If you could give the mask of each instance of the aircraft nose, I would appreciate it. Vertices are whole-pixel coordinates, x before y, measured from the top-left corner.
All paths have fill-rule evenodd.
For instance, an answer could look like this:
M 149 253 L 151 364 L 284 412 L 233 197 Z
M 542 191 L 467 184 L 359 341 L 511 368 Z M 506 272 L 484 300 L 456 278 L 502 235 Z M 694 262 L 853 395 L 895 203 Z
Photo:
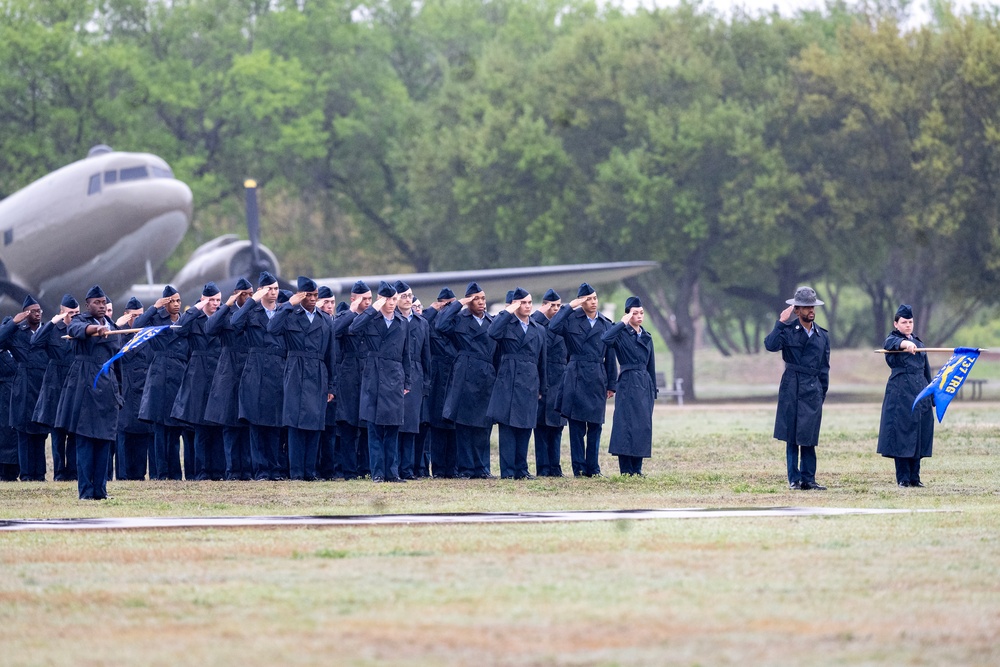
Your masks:
M 128 212 L 128 215 L 116 216 L 119 221 L 128 220 L 134 227 L 131 231 L 141 229 L 148 221 L 168 215 L 176 221 L 183 220 L 183 228 L 181 232 L 185 231 L 193 215 L 193 195 L 189 187 L 180 180 L 163 178 L 148 180 L 132 184 L 117 186 L 115 196 L 115 204 L 121 212 Z

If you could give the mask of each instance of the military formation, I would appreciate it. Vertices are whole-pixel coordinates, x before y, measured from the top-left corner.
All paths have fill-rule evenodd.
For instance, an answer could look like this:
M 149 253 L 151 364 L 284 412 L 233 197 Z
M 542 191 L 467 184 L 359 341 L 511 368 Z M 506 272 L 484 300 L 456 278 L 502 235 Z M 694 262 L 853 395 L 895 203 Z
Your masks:
M 178 292 L 169 285 L 148 309 L 132 297 L 117 320 L 107 295 L 95 284 L 81 303 L 68 294 L 61 301 L 60 312 L 44 323 L 40 305 L 28 295 L 20 313 L 0 324 L 0 400 L 9 418 L 0 436 L 0 478 L 45 481 L 46 442 L 50 442 L 54 480 L 77 480 L 80 499 L 105 499 L 107 479 L 212 480 L 324 480 L 369 478 L 374 482 L 402 482 L 423 477 L 491 479 L 490 436 L 497 425 L 501 479 L 530 479 L 529 446 L 534 435 L 535 475 L 562 477 L 562 433 L 569 424 L 572 475 L 586 477 L 601 476 L 600 449 L 607 399 L 617 396 L 610 446 L 623 474 L 641 475 L 642 460 L 651 456 L 652 408 L 657 393 L 652 338 L 642 326 L 643 304 L 631 296 L 621 321 L 613 322 L 600 312 L 597 291 L 585 282 L 568 305 L 550 288 L 536 310 L 532 295 L 520 287 L 507 293 L 506 307 L 494 316 L 487 312 L 485 292 L 473 281 L 459 297 L 446 286 L 425 310 L 405 283 L 354 284 L 348 302 L 337 303 L 331 290 L 301 276 L 294 293 L 280 289 L 276 277 L 263 271 L 255 286 L 242 278 L 228 296 L 209 282 L 197 303 L 184 310 Z

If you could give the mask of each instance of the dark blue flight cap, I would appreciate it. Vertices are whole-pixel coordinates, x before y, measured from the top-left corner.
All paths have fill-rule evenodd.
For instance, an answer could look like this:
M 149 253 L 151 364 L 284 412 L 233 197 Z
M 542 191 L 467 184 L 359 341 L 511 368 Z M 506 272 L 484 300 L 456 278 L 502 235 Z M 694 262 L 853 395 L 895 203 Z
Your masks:
M 317 283 L 313 280 L 305 276 L 299 276 L 297 280 L 297 292 L 313 292 L 318 290 Z
M 235 291 L 244 291 L 253 289 L 252 285 L 245 277 L 240 277 L 235 285 Z
M 270 272 L 266 271 L 262 271 L 259 276 L 258 281 L 258 289 L 268 286 L 272 285 L 277 284 L 277 280 Z
M 330 287 L 324 285 L 318 287 L 318 299 L 328 299 L 333 297 L 333 293 Z
M 514 290 L 510 290 L 506 292 L 505 299 L 505 303 L 509 305 L 510 304 L 511 304 L 513 300 Z
M 561 299 L 560 295 L 552 289 L 550 287 L 545 293 L 543 297 L 543 302 L 551 302 L 560 301 Z
M 203 286 L 202 296 L 207 297 L 211 297 L 220 294 L 220 290 L 215 283 L 211 281 Z
M 641 308 L 642 306 L 641 300 L 636 296 L 630 296 L 625 303 L 625 312 L 628 313 L 634 308 Z
M 437 300 L 454 299 L 455 295 L 453 291 L 448 287 L 443 287 L 437 296 Z
M 404 282 L 400 280 L 396 280 L 393 286 L 397 294 L 401 294 L 410 290 L 409 285 Z
M 39 304 L 29 293 L 23 301 L 22 306 L 22 311 L 27 309 L 31 306 Z
M 86 295 L 85 299 L 106 298 L 106 295 L 99 285 L 94 285 L 88 291 Z
M 531 295 L 530 293 L 522 287 L 516 287 L 512 294 L 512 300 L 521 300 Z
M 897 310 L 894 319 L 897 320 L 901 318 L 908 319 L 912 319 L 913 317 L 912 307 L 907 304 L 901 304 Z
M 578 290 L 577 298 L 584 297 L 595 293 L 596 291 L 589 283 L 583 282 L 580 286 Z
M 349 310 L 349 305 L 345 302 L 342 301 L 337 304 L 335 312 L 340 313 Z
M 170 285 L 166 285 L 162 291 L 161 298 L 166 298 L 178 294 L 178 291 L 174 287 Z
M 364 282 L 359 280 L 353 285 L 351 292 L 353 294 L 365 294 L 371 292 L 371 288 Z
M 131 296 L 127 303 L 125 307 L 126 310 L 143 310 L 144 308 L 143 304 L 135 296 Z
M 79 308 L 79 304 L 75 298 L 70 294 L 65 294 L 62 298 L 60 305 L 63 307 L 70 309 L 74 309 Z
M 293 293 L 287 290 L 279 290 L 277 298 L 277 303 L 280 304 L 287 303 L 293 294 Z
M 378 291 L 378 295 L 381 297 L 389 298 L 396 295 L 397 293 L 393 286 L 385 281 L 381 281 L 379 287 Z
M 470 282 L 467 287 L 465 295 L 467 297 L 471 296 L 478 293 L 483 292 L 478 283 L 474 282 Z

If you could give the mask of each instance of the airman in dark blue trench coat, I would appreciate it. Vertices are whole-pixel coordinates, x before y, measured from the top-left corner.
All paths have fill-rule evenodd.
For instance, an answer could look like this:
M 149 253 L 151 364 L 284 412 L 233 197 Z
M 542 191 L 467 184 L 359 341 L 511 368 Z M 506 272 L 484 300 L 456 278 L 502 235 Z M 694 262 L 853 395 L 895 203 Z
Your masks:
M 91 335 L 104 330 L 114 330 L 118 328 L 103 316 L 106 297 L 101 287 L 94 285 L 87 294 L 87 303 L 81 313 L 73 318 L 67 328 L 67 335 L 71 335 L 75 356 L 56 410 L 56 426 L 76 435 L 77 454 L 78 490 L 80 499 L 102 499 L 107 497 L 106 483 L 110 450 L 117 437 L 118 415 L 122 402 L 117 371 L 113 366 L 110 372 L 98 375 L 103 364 L 117 353 L 121 344 L 118 336 Z
M 8 351 L 0 351 L 0 481 L 15 481 L 19 475 L 19 469 L 17 449 L 17 434 L 9 425 L 9 410 L 2 406 L 9 406 L 12 382 L 18 366 Z
M 577 299 L 561 308 L 551 319 L 548 330 L 564 338 L 569 356 L 568 364 L 563 376 L 559 409 L 568 418 L 573 474 L 579 476 L 595 476 L 601 473 L 599 462 L 600 442 L 609 392 L 616 391 L 617 369 L 614 356 L 601 341 L 603 335 L 614 323 L 598 311 L 597 292 L 586 282 L 579 287 Z M 593 324 L 584 309 L 593 308 Z M 592 299 L 591 304 L 581 303 L 588 298 Z
M 356 317 L 350 326 L 351 333 L 362 335 L 367 352 L 361 386 L 359 417 L 368 423 L 368 439 L 372 481 L 400 481 L 398 466 L 398 431 L 404 420 L 404 394 L 410 390 L 409 322 L 397 312 L 392 312 L 391 325 L 387 325 L 384 311 L 373 307 L 383 299 L 387 301 L 395 299 L 396 291 L 384 281 L 378 291 L 379 299 Z
M 541 309 L 532 313 L 531 318 L 546 329 L 546 391 L 538 403 L 537 421 L 534 433 L 535 443 L 536 475 L 541 476 L 563 477 L 563 472 L 560 464 L 562 435 L 567 419 L 559 409 L 563 379 L 568 359 L 568 352 L 564 338 L 549 330 L 550 321 L 549 316 L 542 312 L 550 304 L 557 304 L 555 310 L 559 310 L 561 298 L 557 293 L 550 289 L 544 295 Z
M 620 472 L 624 475 L 642 475 L 642 459 L 651 457 L 652 428 L 652 413 L 657 392 L 655 378 L 655 360 L 652 337 L 641 325 L 641 318 L 633 319 L 629 317 L 643 308 L 637 296 L 626 301 L 626 314 L 622 321 L 614 324 L 602 337 L 602 341 L 613 351 L 617 358 L 619 372 L 609 452 L 619 458 Z M 625 317 L 639 324 L 639 330 L 626 322 Z
M 282 424 L 288 428 L 288 449 L 291 480 L 317 480 L 317 467 L 320 436 L 326 426 L 326 405 L 336 393 L 336 342 L 329 316 L 316 307 L 318 287 L 310 278 L 299 277 L 296 293 L 289 302 L 278 308 L 268 325 L 268 333 L 283 337 L 287 351 L 283 379 Z
M 139 419 L 153 424 L 157 479 L 181 479 L 180 438 L 184 423 L 170 416 L 187 364 L 189 350 L 187 338 L 177 335 L 174 329 L 166 329 L 143 345 L 149 348 L 150 362 L 139 410 Z M 161 298 L 133 322 L 134 328 L 175 324 L 179 317 L 180 297 L 175 289 L 168 285 L 163 290 Z
M 19 464 L 21 481 L 45 481 L 46 471 L 45 442 L 50 428 L 33 420 L 34 411 L 48 363 L 48 356 L 44 349 L 30 346 L 34 332 L 41 329 L 41 308 L 31 296 L 26 296 L 21 313 L 0 326 L 0 348 L 8 350 L 17 362 L 18 368 L 13 382 L 9 412 L 9 423 L 17 431 Z
M 915 398 L 932 380 L 931 368 L 926 353 L 903 352 L 883 355 L 891 371 L 887 382 L 881 415 L 877 452 L 885 457 L 894 458 L 897 484 L 903 487 L 921 487 L 920 474 L 920 458 L 932 456 L 934 424 L 932 400 L 927 397 L 911 411 Z M 922 341 L 912 333 L 912 310 L 904 303 L 896 313 L 896 325 L 909 329 L 907 334 L 897 328 L 890 332 L 884 343 L 884 350 L 909 350 L 911 342 L 917 349 L 925 347 Z
M 491 478 L 489 448 L 493 422 L 487 411 L 496 377 L 497 342 L 487 334 L 494 317 L 485 312 L 485 294 L 475 282 L 467 287 L 465 299 L 450 303 L 439 312 L 434 321 L 437 331 L 449 338 L 457 351 L 442 416 L 456 424 L 456 458 L 458 477 Z M 481 294 L 484 308 L 480 317 L 461 301 L 476 298 Z
M 236 333 L 244 336 L 248 349 L 247 359 L 239 384 L 239 420 L 250 425 L 250 437 L 251 455 L 254 477 L 259 480 L 267 479 L 276 480 L 287 477 L 287 471 L 282 466 L 281 445 L 283 418 L 283 377 L 286 351 L 283 338 L 268 331 L 268 323 L 276 312 L 278 286 L 277 279 L 263 271 L 258 281 L 258 291 L 233 314 L 231 321 Z
M 336 398 L 337 424 L 339 441 L 340 469 L 345 479 L 353 479 L 364 476 L 366 470 L 370 467 L 367 429 L 360 415 L 361 382 L 367 351 L 362 335 L 352 333 L 350 328 L 357 316 L 371 304 L 372 294 L 367 284 L 357 281 L 352 288 L 350 297 L 351 305 L 349 309 L 336 314 L 333 325 L 338 345 L 337 373 L 339 393 Z
M 225 474 L 225 460 L 222 427 L 206 419 L 206 410 L 210 403 L 210 391 L 221 353 L 221 341 L 207 333 L 209 310 L 214 314 L 214 307 L 208 300 L 220 294 L 214 283 L 208 283 L 202 291 L 202 300 L 198 305 L 190 307 L 178 320 L 176 334 L 187 339 L 190 352 L 189 360 L 171 411 L 171 417 L 191 425 L 195 434 L 194 446 L 195 462 L 194 471 L 196 480 L 222 480 Z
M 790 306 L 783 312 L 764 342 L 766 350 L 774 352 L 781 351 L 785 366 L 779 387 L 777 411 L 773 437 L 786 443 L 786 461 L 789 484 L 792 489 L 825 489 L 815 482 L 816 460 L 815 448 L 818 444 L 823 405 L 829 385 L 830 345 L 828 332 L 814 323 L 814 307 L 822 304 L 811 287 L 799 287 L 794 298 L 787 301 Z M 803 318 L 809 323 L 810 329 L 806 328 Z
M 418 464 L 416 448 L 417 436 L 420 432 L 426 410 L 425 405 L 429 397 L 431 387 L 429 325 L 422 315 L 415 314 L 412 307 L 413 294 L 408 285 L 400 280 L 393 285 L 401 299 L 396 309 L 408 322 L 408 344 L 410 364 L 410 379 L 412 390 L 404 396 L 404 420 L 399 432 L 399 471 L 402 478 L 408 480 L 416 479 L 415 468 Z
M 499 425 L 499 446 L 501 478 L 524 479 L 530 477 L 527 461 L 527 455 L 531 431 L 537 422 L 538 403 L 547 388 L 545 380 L 546 360 L 546 329 L 530 318 L 531 296 L 521 287 L 514 291 L 511 305 L 496 316 L 490 326 L 487 334 L 497 342 L 500 361 L 488 408 L 489 417 Z
M 63 430 L 54 428 L 55 420 L 55 413 L 66 375 L 73 359 L 73 352 L 68 340 L 64 339 L 69 320 L 79 312 L 79 304 L 72 295 L 66 294 L 61 301 L 60 314 L 43 324 L 31 339 L 31 347 L 43 349 L 48 357 L 48 362 L 32 417 L 33 421 L 44 425 L 50 429 L 50 447 L 53 459 L 53 479 L 57 481 L 76 481 L 76 465 L 75 440 Z
M 157 478 L 154 433 L 153 425 L 139 419 L 139 411 L 153 350 L 147 345 L 142 345 L 122 356 L 118 362 L 121 370 L 121 391 L 124 405 L 119 413 L 119 433 L 116 454 L 122 463 L 123 470 L 119 470 L 119 479 L 139 480 L 146 479 L 147 465 L 150 479 Z M 134 322 L 145 310 L 138 299 L 131 297 L 125 307 L 125 313 L 116 324 L 121 328 L 134 328 Z M 135 334 L 126 334 L 120 337 L 119 343 L 123 348 Z M 138 310 L 135 318 L 130 315 Z
M 424 310 L 423 314 L 429 326 L 431 362 L 430 370 L 431 390 L 426 402 L 429 422 L 429 437 L 431 457 L 431 474 L 437 478 L 453 478 L 457 475 L 455 423 L 443 417 L 443 410 L 457 352 L 450 339 L 436 329 L 435 323 L 439 310 L 456 298 L 451 288 L 444 287 L 439 293 L 436 302 Z
M 209 317 L 205 332 L 219 339 L 221 348 L 218 365 L 212 380 L 205 416 L 205 420 L 222 426 L 226 467 L 225 478 L 229 480 L 250 480 L 253 476 L 250 449 L 249 428 L 246 423 L 239 420 L 239 397 L 240 381 L 248 355 L 248 346 L 245 337 L 232 326 L 231 319 L 236 310 L 244 304 L 252 292 L 252 286 L 244 277 L 237 282 L 233 294 Z

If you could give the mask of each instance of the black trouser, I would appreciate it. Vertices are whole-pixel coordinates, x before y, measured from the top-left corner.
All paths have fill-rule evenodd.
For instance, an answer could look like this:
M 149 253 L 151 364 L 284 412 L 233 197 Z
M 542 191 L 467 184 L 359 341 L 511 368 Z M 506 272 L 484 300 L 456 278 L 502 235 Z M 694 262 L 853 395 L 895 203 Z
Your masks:
M 404 479 L 410 480 L 415 479 L 415 443 L 417 434 L 413 433 L 400 431 L 398 435 L 398 449 L 399 475 Z
M 371 477 L 373 481 L 380 480 L 390 480 L 399 478 L 398 454 L 398 445 L 399 425 L 387 425 L 369 424 L 368 431 L 368 446 L 370 457 Z
M 194 451 L 195 467 L 194 478 L 201 481 L 208 480 L 222 480 L 225 475 L 226 464 L 225 457 L 225 450 L 223 436 L 223 427 L 216 425 L 197 425 L 194 430 Z
M 16 481 L 19 475 L 19 465 L 15 463 L 11 463 L 9 464 L 0 464 L 0 481 L 7 481 L 11 482 Z
M 18 460 L 20 468 L 20 481 L 45 481 L 46 471 L 45 444 L 47 433 L 35 434 L 17 430 Z
M 51 449 L 53 461 L 53 480 L 58 481 L 76 481 L 76 469 L 75 436 L 62 429 L 52 429 L 50 435 Z
M 561 439 L 564 428 L 546 425 L 536 426 L 534 433 L 535 441 L 536 473 L 539 476 L 548 476 L 559 477 L 563 476 L 561 465 Z
M 185 480 L 193 480 L 197 478 L 197 455 L 195 449 L 196 434 L 192 427 L 182 427 L 181 432 L 183 447 L 183 471 Z
M 620 471 L 620 475 L 642 475 L 642 470 L 643 458 L 641 457 L 624 455 L 618 455 Z
M 350 480 L 360 477 L 358 456 L 360 428 L 343 421 L 337 423 L 337 429 L 339 441 L 339 467 L 345 479 Z
M 282 478 L 280 446 L 281 448 L 282 428 L 278 427 L 250 425 L 250 446 L 254 478 L 258 480 L 277 480 Z
M 800 483 L 815 484 L 815 475 L 817 467 L 817 461 L 815 447 L 797 446 L 791 443 L 786 443 L 786 461 L 789 484 Z M 801 457 L 801 466 L 798 464 Z
M 905 483 L 911 485 L 920 482 L 920 469 L 921 461 L 919 456 L 914 457 L 894 457 L 897 484 Z
M 181 428 L 158 423 L 153 425 L 154 445 L 156 464 L 156 479 L 163 480 L 169 479 L 178 480 L 182 478 L 180 455 L 180 444 Z
M 501 478 L 508 478 L 523 479 L 529 475 L 527 456 L 531 434 L 531 428 L 519 428 L 504 424 L 499 424 L 499 454 Z
M 314 481 L 317 476 L 317 464 L 321 431 L 295 428 L 288 428 L 288 435 L 289 476 L 293 480 L 299 480 Z
M 460 424 L 456 424 L 455 434 L 456 442 L 456 458 L 458 477 L 482 478 L 490 476 L 490 435 L 493 427 L 477 427 Z
M 600 440 L 603 428 L 603 424 L 569 419 L 569 427 L 573 475 L 582 476 L 600 475 L 599 454 Z
M 244 426 L 223 426 L 223 442 L 227 480 L 253 480 L 253 469 L 251 459 L 249 428 Z
M 80 499 L 94 499 L 99 500 L 107 497 L 106 483 L 109 454 L 113 444 L 112 440 L 102 440 L 91 438 L 77 434 L 77 451 L 78 491 Z
M 443 428 L 430 426 L 431 472 L 435 478 L 454 478 L 457 474 L 456 451 L 456 432 L 454 428 Z
M 154 448 L 154 439 L 152 433 L 143 433 L 139 434 L 124 432 L 120 432 L 117 447 L 117 457 L 120 463 L 118 471 L 118 478 L 126 480 L 144 480 L 146 475 L 147 458 L 152 458 L 151 454 Z M 155 476 L 150 474 L 151 479 Z
M 316 473 L 318 478 L 328 480 L 343 476 L 340 466 L 338 447 L 337 426 L 328 424 L 320 436 Z

